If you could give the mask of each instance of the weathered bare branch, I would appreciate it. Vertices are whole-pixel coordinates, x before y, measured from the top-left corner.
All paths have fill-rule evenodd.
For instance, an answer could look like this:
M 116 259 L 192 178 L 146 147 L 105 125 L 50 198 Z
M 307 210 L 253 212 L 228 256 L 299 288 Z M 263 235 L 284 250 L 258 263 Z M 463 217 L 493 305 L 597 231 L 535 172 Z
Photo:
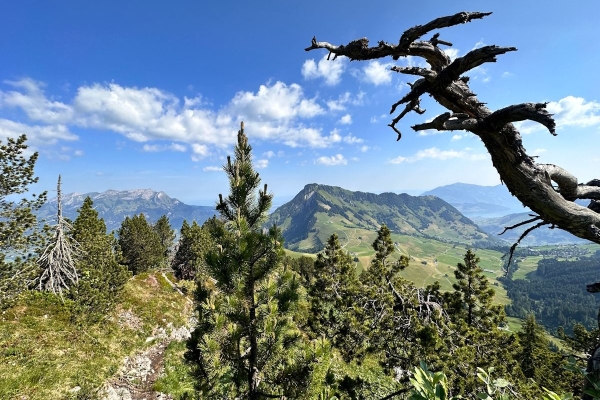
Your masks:
M 494 45 L 490 46 L 486 46 L 472 50 L 464 56 L 457 58 L 439 74 L 437 85 L 444 87 L 448 85 L 451 82 L 457 79 L 463 74 L 487 62 L 496 62 L 496 56 L 517 50 L 515 47 L 500 47 Z
M 516 228 L 527 224 L 541 219 L 539 216 L 534 216 L 531 214 L 529 215 L 534 217 L 533 218 L 520 222 L 511 226 L 504 227 L 504 230 L 498 235 L 502 235 L 508 230 L 514 229 Z
M 421 76 L 431 81 L 437 77 L 437 73 L 428 68 L 412 67 L 404 67 L 395 66 L 391 67 L 392 72 L 393 71 L 405 74 Z
M 436 118 L 428 123 L 415 125 L 412 129 L 465 130 L 470 131 L 482 140 L 501 179 L 511 193 L 540 217 L 541 221 L 538 225 L 551 224 L 592 242 L 600 244 L 600 181 L 583 185 L 577 183 L 577 179 L 565 170 L 556 166 L 537 164 L 534 158 L 528 155 L 522 143 L 521 135 L 512 122 L 530 120 L 543 124 L 554 136 L 555 132 L 555 122 L 546 110 L 544 103 L 526 103 L 514 105 L 495 111 L 488 109 L 469 88 L 468 79 L 464 74 L 483 63 L 496 61 L 497 55 L 515 51 L 514 47 L 487 46 L 473 50 L 452 62 L 437 46 L 450 44 L 440 40 L 437 33 L 428 41 L 418 41 L 422 36 L 436 29 L 448 27 L 484 17 L 491 13 L 459 13 L 454 15 L 436 19 L 424 25 L 420 25 L 405 31 L 397 45 L 380 41 L 377 47 L 368 47 L 368 39 L 361 39 L 344 46 L 337 46 L 314 40 L 308 50 L 323 48 L 337 55 L 345 55 L 354 60 L 367 60 L 389 56 L 396 60 L 403 56 L 423 57 L 432 68 L 395 67 L 394 71 L 423 77 L 412 83 L 410 92 L 393 105 L 390 113 L 394 114 L 398 105 L 407 104 L 403 111 L 393 119 L 389 126 L 400 136 L 400 132 L 396 125 L 409 111 L 421 111 L 417 101 L 426 93 L 451 112 Z M 576 198 L 593 200 L 587 208 L 573 202 Z
M 556 126 L 555 122 L 551 115 L 545 110 L 547 103 L 524 103 L 522 104 L 512 105 L 496 111 L 487 117 L 483 122 L 488 124 L 498 130 L 508 123 L 527 120 L 535 121 L 543 125 L 549 130 L 552 135 L 556 136 L 555 128 Z
M 507 268 L 510 268 L 510 265 L 516 248 L 525 237 L 534 230 L 540 227 L 545 225 L 549 225 L 551 223 L 544 221 L 542 221 L 537 224 L 525 230 L 518 239 L 511 247 L 509 253 L 509 259 L 507 264 Z
M 442 131 L 459 130 L 470 130 L 479 122 L 475 119 L 471 118 L 466 114 L 454 114 L 447 112 L 436 117 L 432 121 L 412 126 L 411 128 L 416 131 L 434 129 Z
M 408 49 L 411 44 L 422 36 L 434 30 L 449 27 L 456 25 L 463 24 L 475 19 L 480 19 L 492 14 L 491 12 L 461 12 L 451 16 L 441 17 L 434 20 L 424 25 L 418 25 L 405 31 L 402 35 L 399 42 L 399 46 L 403 48 Z

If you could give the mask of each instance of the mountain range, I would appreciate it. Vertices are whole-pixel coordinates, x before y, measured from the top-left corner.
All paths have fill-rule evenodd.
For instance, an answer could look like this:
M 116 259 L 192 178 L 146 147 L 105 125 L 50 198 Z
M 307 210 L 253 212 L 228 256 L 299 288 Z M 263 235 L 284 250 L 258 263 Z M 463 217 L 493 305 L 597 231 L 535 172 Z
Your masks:
M 291 201 L 280 207 L 270 215 L 268 224 L 277 224 L 282 230 L 286 245 L 290 249 L 306 252 L 314 252 L 320 250 L 330 233 L 351 229 L 377 230 L 384 222 L 393 233 L 431 238 L 436 240 L 470 244 L 490 241 L 490 237 L 472 222 L 444 200 L 434 196 L 411 196 L 407 194 L 384 193 L 380 194 L 354 192 L 337 187 L 317 184 L 308 184 Z
M 502 185 L 490 186 L 483 186 L 471 184 L 459 183 L 438 187 L 432 190 L 422 193 L 422 195 L 432 195 L 440 198 L 453 205 L 456 209 L 469 218 L 476 217 L 483 217 L 487 218 L 500 217 L 510 214 L 527 212 L 527 210 L 516 197 L 512 196 L 506 187 Z
M 384 222 L 394 233 L 425 237 L 443 241 L 467 244 L 513 243 L 529 225 L 508 231 L 503 236 L 497 236 L 506 227 L 530 218 L 519 201 L 511 195 L 504 186 L 482 186 L 459 183 L 436 188 L 419 196 L 411 196 L 407 194 L 354 192 L 337 187 L 313 183 L 306 185 L 292 200 L 276 209 L 269 217 L 268 223 L 275 223 L 281 227 L 288 248 L 306 252 L 318 251 L 331 233 L 341 234 L 349 229 L 375 230 Z M 167 215 L 173 227 L 179 229 L 184 219 L 201 223 L 215 214 L 214 206 L 202 206 L 188 205 L 164 193 L 146 189 L 120 191 L 110 190 L 100 193 L 73 193 L 62 196 L 63 214 L 70 219 L 75 219 L 84 199 L 89 196 L 93 200 L 95 208 L 106 223 L 109 231 L 118 229 L 125 217 L 143 213 L 152 224 L 162 215 Z M 543 227 L 529 234 L 521 245 L 537 245 L 567 243 L 580 243 L 584 241 L 562 230 Z M 38 212 L 38 219 L 48 222 L 55 220 L 57 199 L 48 201 Z
M 190 221 L 194 220 L 201 223 L 215 214 L 215 208 L 211 206 L 202 206 L 188 205 L 176 199 L 170 197 L 162 191 L 158 192 L 148 189 L 138 189 L 121 191 L 109 190 L 104 192 L 78 193 L 73 193 L 62 196 L 63 215 L 73 220 L 77 217 L 77 211 L 81 206 L 85 198 L 89 196 L 93 201 L 94 207 L 105 222 L 109 231 L 118 229 L 125 218 L 142 213 L 144 214 L 149 222 L 154 223 L 163 215 L 167 215 L 173 228 L 180 229 L 184 219 Z M 43 205 L 37 214 L 39 220 L 51 222 L 56 219 L 57 205 L 57 199 L 53 198 Z

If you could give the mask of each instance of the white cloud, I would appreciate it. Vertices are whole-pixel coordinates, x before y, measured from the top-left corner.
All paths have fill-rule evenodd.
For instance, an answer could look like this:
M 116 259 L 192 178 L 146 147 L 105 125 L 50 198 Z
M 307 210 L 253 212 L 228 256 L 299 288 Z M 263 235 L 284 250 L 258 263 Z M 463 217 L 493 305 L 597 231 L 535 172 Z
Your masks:
M 205 145 L 199 144 L 194 142 L 191 146 L 193 154 L 192 156 L 192 160 L 194 161 L 198 161 L 202 159 L 210 154 L 208 147 Z
M 223 171 L 223 168 L 218 166 L 207 166 L 203 168 L 203 171 L 208 172 L 218 172 Z
M 18 89 L 22 89 L 22 91 L 10 91 L 6 92 L 0 91 L 0 106 L 17 107 L 23 109 L 29 118 L 33 121 L 37 121 L 49 124 L 63 124 L 72 119 L 73 115 L 73 111 L 72 107 L 60 102 L 51 100 L 46 97 L 43 90 L 44 84 L 33 80 L 29 78 L 24 78 L 17 81 L 3 81 L 8 85 Z
M 346 111 L 346 105 L 348 104 L 356 106 L 363 104 L 363 99 L 365 95 L 365 92 L 360 92 L 353 98 L 350 92 L 346 92 L 339 96 L 337 100 L 330 100 L 326 103 L 330 111 Z
M 151 145 L 149 144 L 145 144 L 142 148 L 143 151 L 148 152 L 158 152 L 170 150 L 171 151 L 179 152 L 183 152 L 187 151 L 187 147 L 183 145 L 175 143 L 171 143 L 170 145 L 163 145 L 155 144 Z
M 327 60 L 327 54 L 317 63 L 312 59 L 306 60 L 303 65 L 301 70 L 303 77 L 307 80 L 321 78 L 325 80 L 326 85 L 333 86 L 338 84 L 341 80 L 341 76 L 345 69 L 346 68 L 347 58 L 342 56 L 338 57 L 334 60 L 333 59 Z
M 480 81 L 485 83 L 489 82 L 491 78 L 488 74 L 487 72 L 487 68 L 484 67 L 480 65 L 470 70 L 470 75 L 476 80 L 480 80 Z
M 263 155 L 264 156 L 267 158 L 271 158 L 275 156 L 275 153 L 272 151 L 266 151 L 268 152 L 264 152 Z
M 443 52 L 449 57 L 451 61 L 453 61 L 458 57 L 459 51 L 458 49 L 454 48 L 448 48 L 443 50 Z
M 183 145 L 162 147 L 148 142 L 159 140 L 171 140 L 190 145 L 195 160 L 205 157 L 213 147 L 224 148 L 234 143 L 240 121 L 245 120 L 249 137 L 286 144 L 293 147 L 302 146 L 321 148 L 339 140 L 334 137 L 323 135 L 320 128 L 306 126 L 304 121 L 326 113 L 314 98 L 306 98 L 301 85 L 278 82 L 261 85 L 256 92 L 240 91 L 226 104 L 219 109 L 202 101 L 200 96 L 181 99 L 157 88 L 124 87 L 115 83 L 86 85 L 78 88 L 75 97 L 70 104 L 50 100 L 42 90 L 43 84 L 29 79 L 9 83 L 16 91 L 0 92 L 0 107 L 17 107 L 22 109 L 32 121 L 42 121 L 49 126 L 31 126 L 20 123 L 18 131 L 40 137 L 40 143 L 52 143 L 57 140 L 74 140 L 78 137 L 70 133 L 68 127 L 74 126 L 112 131 L 123 135 L 131 140 L 148 144 L 146 151 L 168 150 L 183 151 Z M 362 93 L 353 99 L 349 94 L 344 103 L 356 103 L 362 100 Z M 6 120 L 3 125 L 12 124 L 14 129 L 19 123 Z
M 568 96 L 556 102 L 549 102 L 546 108 L 548 112 L 554 115 L 558 128 L 570 126 L 581 127 L 587 127 L 600 124 L 600 103 L 595 101 L 587 101 L 580 97 Z
M 471 50 L 476 50 L 474 49 L 480 48 L 484 46 L 485 46 L 485 44 L 483 40 L 484 39 L 480 39 L 473 47 Z
M 75 156 L 79 157 L 84 155 L 84 151 L 82 150 L 75 150 L 73 154 Z
M 324 156 L 319 158 L 315 160 L 315 163 L 318 164 L 329 166 L 342 165 L 346 165 L 347 161 L 342 154 L 336 154 L 336 155 L 329 157 Z
M 502 78 L 506 78 L 514 76 L 514 74 L 508 71 L 504 71 L 506 72 L 503 72 L 501 76 Z
M 350 135 L 344 136 L 342 140 L 346 143 L 351 144 L 358 144 L 363 142 L 364 140 L 360 138 Z
M 350 114 L 345 114 L 338 122 L 338 123 L 343 124 L 352 124 L 352 118 Z
M 363 68 L 364 76 L 364 80 L 377 86 L 379 85 L 391 83 L 392 77 L 392 72 L 389 68 L 393 65 L 390 63 L 381 63 L 377 61 L 371 61 Z
M 360 147 L 360 151 L 364 153 L 365 152 L 366 152 L 371 148 L 368 146 L 364 145 Z
M 456 134 L 452 136 L 451 140 L 453 141 L 460 140 L 462 137 L 463 139 L 463 136 L 459 134 Z
M 268 159 L 258 159 L 260 160 L 256 160 L 254 164 L 256 169 L 263 169 L 268 167 L 269 161 Z
M 71 133 L 67 127 L 63 125 L 52 125 L 48 126 L 40 125 L 29 125 L 0 118 L 0 137 L 4 138 L 8 137 L 12 138 L 16 138 L 21 135 L 25 134 L 28 139 L 28 146 L 30 146 L 34 149 L 41 146 L 46 146 L 53 145 L 60 141 L 76 141 L 78 138 L 75 134 Z
M 532 154 L 536 155 L 539 154 L 546 152 L 548 150 L 541 148 L 537 149 L 535 149 Z
M 587 101 L 580 97 L 568 96 L 556 102 L 549 102 L 546 108 L 547 111 L 552 114 L 558 130 L 567 127 L 587 128 L 591 126 L 600 125 L 600 102 L 594 101 Z M 520 121 L 514 123 L 515 127 L 523 134 L 527 134 L 546 129 L 545 127 L 537 123 L 530 121 Z
M 487 158 L 487 154 L 482 154 L 472 153 L 470 147 L 460 151 L 454 150 L 442 150 L 435 147 L 418 151 L 414 156 L 408 157 L 399 156 L 389 161 L 390 164 L 411 163 L 426 159 L 431 159 L 446 160 L 458 158 L 465 160 L 469 160 L 474 161 L 479 160 L 483 160 Z

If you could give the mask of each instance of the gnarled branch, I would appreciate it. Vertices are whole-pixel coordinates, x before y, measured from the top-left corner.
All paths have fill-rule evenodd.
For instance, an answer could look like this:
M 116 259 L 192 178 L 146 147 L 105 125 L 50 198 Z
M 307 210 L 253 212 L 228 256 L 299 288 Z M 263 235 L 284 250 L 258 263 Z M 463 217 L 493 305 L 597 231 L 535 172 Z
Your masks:
M 577 179 L 561 167 L 537 164 L 526 152 L 519 131 L 511 122 L 530 120 L 543 125 L 555 136 L 555 121 L 545 109 L 545 103 L 526 103 L 509 106 L 496 111 L 488 109 L 469 88 L 468 79 L 464 74 L 485 62 L 495 62 L 497 55 L 515 51 L 514 47 L 487 46 L 473 50 L 451 62 L 438 45 L 449 45 L 451 42 L 441 41 L 437 32 L 428 42 L 418 39 L 433 30 L 449 27 L 485 17 L 491 13 L 470 13 L 466 12 L 436 19 L 424 25 L 420 25 L 404 31 L 397 46 L 380 40 L 378 47 L 368 47 L 369 40 L 365 38 L 352 42 L 345 46 L 337 46 L 314 40 L 308 50 L 323 48 L 334 54 L 347 56 L 354 60 L 367 60 L 389 56 L 395 60 L 404 56 L 423 57 L 429 64 L 431 68 L 393 67 L 394 71 L 423 77 L 412 83 L 410 92 L 392 106 L 391 115 L 400 104 L 407 104 L 403 111 L 393 119 L 389 126 L 400 136 L 400 132 L 396 125 L 409 111 L 423 111 L 418 106 L 419 99 L 426 93 L 450 111 L 427 123 L 415 125 L 412 129 L 465 130 L 470 131 L 482 140 L 501 179 L 511 193 L 540 217 L 542 222 L 528 229 L 527 233 L 539 226 L 549 224 L 565 230 L 581 238 L 600 244 L 600 181 L 583 185 L 577 183 Z M 587 208 L 575 203 L 576 198 L 593 200 Z

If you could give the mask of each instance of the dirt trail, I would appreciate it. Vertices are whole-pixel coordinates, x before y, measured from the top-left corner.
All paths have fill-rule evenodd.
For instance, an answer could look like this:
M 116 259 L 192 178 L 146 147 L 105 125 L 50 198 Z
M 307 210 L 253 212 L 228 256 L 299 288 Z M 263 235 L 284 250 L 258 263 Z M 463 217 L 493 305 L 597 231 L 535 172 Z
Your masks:
M 193 325 L 194 327 L 193 307 L 190 307 L 190 319 L 188 325 L 176 328 L 170 323 L 165 327 L 158 327 L 151 336 L 146 339 L 147 342 L 156 342 L 152 346 L 129 357 L 126 357 L 118 374 L 106 384 L 102 400 L 170 400 L 171 396 L 153 390 L 154 383 L 160 378 L 163 371 L 165 350 L 169 343 L 173 341 L 183 341 L 189 339 Z M 173 282 L 163 273 L 164 279 L 177 291 L 183 296 L 185 296 Z M 189 303 L 193 301 L 188 298 Z

